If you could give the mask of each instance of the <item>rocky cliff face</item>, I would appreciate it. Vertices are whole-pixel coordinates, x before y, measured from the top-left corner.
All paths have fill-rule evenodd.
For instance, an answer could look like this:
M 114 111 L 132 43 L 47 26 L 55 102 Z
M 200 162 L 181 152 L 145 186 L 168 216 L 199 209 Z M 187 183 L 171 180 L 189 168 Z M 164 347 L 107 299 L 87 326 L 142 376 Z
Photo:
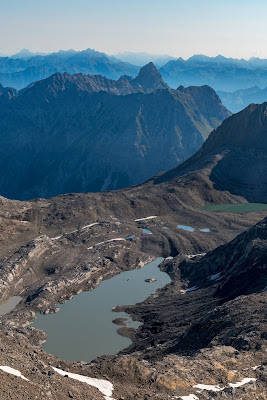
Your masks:
M 237 237 L 229 243 L 220 247 L 209 253 L 198 262 L 186 262 L 180 266 L 181 274 L 190 280 L 190 285 L 206 286 L 211 284 L 215 281 L 221 282 L 215 294 L 224 301 L 235 298 L 242 295 L 247 295 L 260 292 L 266 290 L 267 286 L 267 274 L 266 272 L 267 266 L 266 262 L 267 258 L 267 217 L 265 219 Z
M 189 157 L 199 148 L 210 131 L 229 115 L 212 88 L 192 88 L 184 91 L 169 89 L 154 66 L 150 64 L 141 70 L 137 78 L 131 80 L 125 79 L 114 81 L 98 76 L 71 75 L 58 73 L 45 80 L 37 82 L 19 92 L 17 96 L 3 103 L 0 109 L 1 151 L 1 165 L 4 172 L 0 179 L 0 193 L 6 197 L 23 199 L 37 197 L 47 197 L 68 192 L 100 191 L 120 188 L 140 183 L 144 181 L 160 171 L 172 168 Z M 210 104 L 206 113 L 204 103 Z
M 205 174 L 212 183 L 214 188 L 223 191 L 228 191 L 235 195 L 240 195 L 244 197 L 249 201 L 267 203 L 266 169 L 267 161 L 266 155 L 267 145 L 267 102 L 260 105 L 252 104 L 244 110 L 239 113 L 232 116 L 221 124 L 222 125 L 213 132 L 197 153 L 181 165 L 157 179 L 156 182 L 167 180 L 180 176 L 186 173 L 198 173 Z
M 200 295 L 208 292 L 212 294 L 212 299 L 218 304 L 208 313 L 204 314 L 187 329 L 179 338 L 178 342 L 170 351 L 187 352 L 192 352 L 204 347 L 219 345 L 232 346 L 240 350 L 264 350 L 266 341 L 266 318 L 264 314 L 266 309 L 267 267 L 267 219 L 265 219 L 237 237 L 232 241 L 208 253 L 200 259 L 197 258 L 181 262 L 178 267 L 182 278 L 193 291 L 199 291 Z
M 3 103 L 7 102 L 17 95 L 18 93 L 19 92 L 15 89 L 11 88 L 4 88 L 0 83 L 0 104 Z

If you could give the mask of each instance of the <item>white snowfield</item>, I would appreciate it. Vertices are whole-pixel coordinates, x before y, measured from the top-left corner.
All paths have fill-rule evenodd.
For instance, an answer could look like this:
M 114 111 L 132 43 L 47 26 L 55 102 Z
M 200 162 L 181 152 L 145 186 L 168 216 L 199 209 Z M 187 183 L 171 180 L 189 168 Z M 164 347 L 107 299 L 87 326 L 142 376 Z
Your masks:
M 191 394 L 187 396 L 180 396 L 180 399 L 185 400 L 199 400 L 199 399 L 196 395 L 192 394 Z
M 96 223 L 92 223 L 83 227 L 82 226 L 82 230 L 89 228 L 96 225 L 99 225 L 99 222 L 94 222 Z
M 204 256 L 208 253 L 201 253 L 197 254 L 187 255 L 184 255 L 190 259 L 195 257 L 198 256 Z
M 92 223 L 81 228 L 81 230 L 84 230 L 91 227 L 95 225 L 99 225 L 99 222 L 94 222 L 96 223 Z M 67 235 L 78 232 L 78 230 L 75 230 L 71 232 L 66 232 L 65 235 Z M 58 236 L 50 239 L 52 240 L 56 240 L 60 239 L 63 235 Z
M 85 383 L 98 389 L 104 396 L 106 400 L 116 400 L 111 397 L 112 396 L 113 388 L 113 384 L 107 380 L 103 380 L 89 377 L 77 374 L 67 372 L 63 370 L 59 369 L 55 367 L 52 367 L 54 371 L 63 376 L 68 376 L 68 377 L 81 382 Z
M 234 384 L 230 383 L 229 386 L 234 388 L 239 387 L 251 382 L 255 382 L 257 380 L 254 378 L 245 378 L 240 382 L 238 382 Z
M 23 379 L 27 381 L 29 381 L 29 379 L 28 379 L 21 374 L 21 372 L 8 366 L 0 366 L 0 370 L 1 370 L 7 373 L 14 375 Z
M 143 221 L 157 218 L 157 216 L 147 216 L 149 217 L 139 218 L 141 219 L 136 219 L 135 222 Z
M 206 390 L 215 392 L 222 391 L 226 388 L 224 387 L 221 388 L 219 385 L 210 385 L 198 384 L 193 386 L 194 388 L 202 390 Z M 251 382 L 255 382 L 257 380 L 254 378 L 243 378 L 241 382 L 233 383 L 229 383 L 229 387 L 235 388 L 240 387 L 246 384 Z
M 50 239 L 54 241 L 55 240 L 57 240 L 61 238 L 63 236 L 62 235 L 58 236 Z
M 94 249 L 93 248 L 93 247 L 104 244 L 109 242 L 118 241 L 124 241 L 127 239 L 123 238 L 116 238 L 112 239 L 100 242 L 88 248 L 88 250 Z
M 194 385 L 193 387 L 201 390 L 206 390 L 215 392 L 222 391 L 224 388 L 225 387 L 221 388 L 220 386 L 216 385 L 212 385 L 196 384 L 198 385 Z

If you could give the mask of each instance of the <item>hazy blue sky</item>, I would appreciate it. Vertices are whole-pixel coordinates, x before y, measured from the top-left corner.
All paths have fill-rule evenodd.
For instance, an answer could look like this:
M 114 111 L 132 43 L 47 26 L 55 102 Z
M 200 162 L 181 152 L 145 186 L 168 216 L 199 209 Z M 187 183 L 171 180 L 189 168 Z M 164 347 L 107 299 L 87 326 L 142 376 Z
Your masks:
M 186 58 L 194 54 L 204 53 L 211 56 L 220 53 L 226 56 L 240 57 L 248 58 L 252 56 L 267 57 L 267 0 L 261 0 L 109 0 L 0 0 L 0 53 L 13 53 L 23 48 L 27 48 L 33 51 L 53 52 L 62 49 L 70 49 L 81 50 L 89 47 L 109 53 L 115 53 L 125 51 L 143 51 L 155 53 L 163 53 Z

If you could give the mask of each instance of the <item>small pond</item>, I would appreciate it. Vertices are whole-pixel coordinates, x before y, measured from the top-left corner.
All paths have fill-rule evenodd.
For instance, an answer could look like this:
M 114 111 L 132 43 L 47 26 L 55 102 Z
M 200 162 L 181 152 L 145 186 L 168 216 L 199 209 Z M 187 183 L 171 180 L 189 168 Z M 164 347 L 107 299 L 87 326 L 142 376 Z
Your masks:
M 192 232 L 196 231 L 195 230 L 195 228 L 188 226 L 181 225 L 177 225 L 178 228 L 181 229 Z
M 147 234 L 151 234 L 153 233 L 149 230 L 144 228 L 138 228 L 141 229 L 143 233 Z
M 131 235 L 125 238 L 126 240 L 135 238 L 135 235 Z

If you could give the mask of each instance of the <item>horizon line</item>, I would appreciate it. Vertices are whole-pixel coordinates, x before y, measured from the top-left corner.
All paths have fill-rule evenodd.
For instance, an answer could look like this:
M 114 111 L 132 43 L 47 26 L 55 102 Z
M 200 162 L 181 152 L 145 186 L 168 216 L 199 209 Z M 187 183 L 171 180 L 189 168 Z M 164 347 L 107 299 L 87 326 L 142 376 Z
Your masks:
M 105 54 L 108 56 L 118 57 L 119 55 L 123 55 L 126 53 L 141 55 L 142 54 L 146 55 L 150 55 L 154 57 L 170 57 L 176 60 L 181 59 L 187 61 L 191 58 L 195 56 L 201 56 L 213 59 L 218 57 L 222 57 L 226 59 L 230 59 L 240 61 L 244 60 L 245 61 L 250 61 L 254 59 L 263 60 L 267 60 L 267 56 L 264 58 L 253 56 L 246 58 L 247 57 L 238 58 L 230 56 L 226 56 L 221 53 L 214 55 L 209 55 L 202 53 L 194 53 L 186 59 L 181 56 L 176 56 L 165 53 L 149 53 L 145 51 L 137 51 L 125 50 L 118 52 L 113 53 L 104 51 L 97 50 L 93 48 L 87 47 L 89 48 L 81 49 L 81 50 L 70 48 L 65 49 L 61 48 L 54 51 L 48 52 L 44 52 L 41 50 L 34 51 L 27 48 L 22 49 L 13 53 L 5 53 L 3 50 L 2 54 L 0 48 L 0 58 L 8 57 L 9 58 L 20 53 L 24 51 L 28 51 L 34 55 L 41 55 L 46 56 L 57 53 L 61 51 L 73 51 L 77 53 L 85 51 L 90 50 Z

